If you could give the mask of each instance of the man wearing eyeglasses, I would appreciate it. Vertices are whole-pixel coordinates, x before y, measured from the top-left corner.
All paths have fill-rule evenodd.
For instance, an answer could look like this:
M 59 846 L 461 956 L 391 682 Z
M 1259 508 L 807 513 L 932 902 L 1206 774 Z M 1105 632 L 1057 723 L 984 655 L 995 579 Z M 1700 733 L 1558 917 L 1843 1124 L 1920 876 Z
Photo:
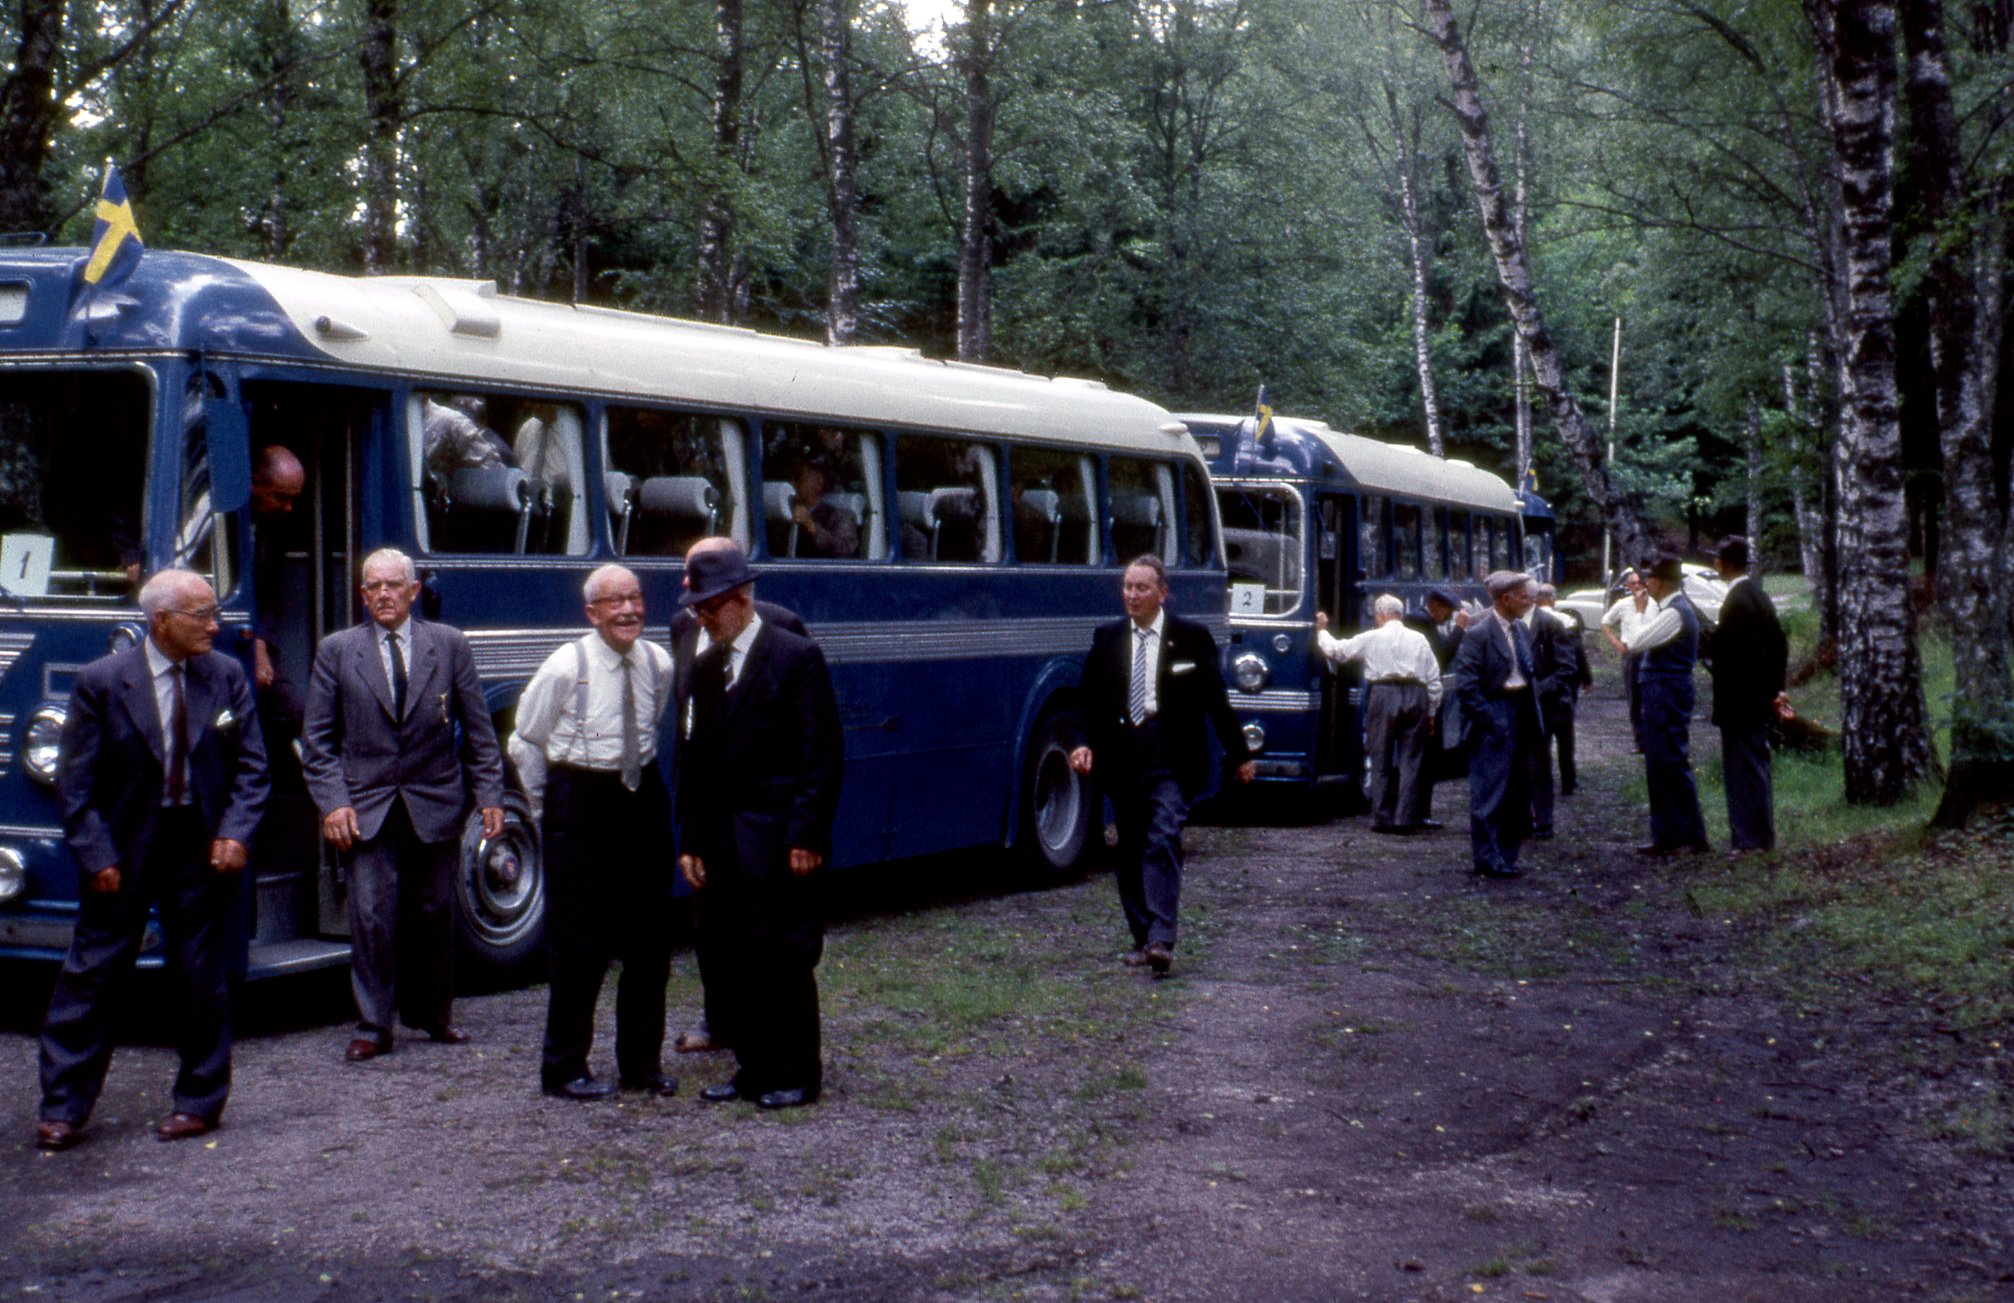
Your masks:
M 611 563 L 593 570 L 583 586 L 590 633 L 558 648 L 538 669 L 519 700 L 510 754 L 532 807 L 541 816 L 546 876 L 546 946 L 550 967 L 548 1014 L 542 1050 L 541 1085 L 546 1094 L 576 1102 L 610 1098 L 619 1086 L 666 1098 L 676 1093 L 677 1081 L 662 1071 L 674 868 L 666 851 L 671 833 L 670 799 L 655 762 L 659 723 L 671 697 L 672 658 L 664 647 L 644 639 L 645 603 L 637 575 Z M 616 1082 L 596 1079 L 589 1066 L 598 993 L 612 960 L 622 961 L 616 1001 Z
M 479 808 L 484 837 L 495 838 L 504 828 L 502 760 L 469 645 L 461 631 L 410 616 L 421 588 L 410 556 L 388 547 L 365 558 L 359 592 L 372 621 L 330 635 L 319 645 L 311 675 L 302 737 L 304 777 L 321 816 L 323 837 L 340 853 L 348 870 L 353 988 L 359 1023 L 344 1057 L 358 1063 L 392 1052 L 394 1015 L 436 1044 L 461 1044 L 469 1037 L 452 1023 L 455 879 L 469 806 Z
M 77 673 L 61 744 L 58 790 L 66 838 L 81 875 L 79 909 L 70 949 L 54 987 L 40 1041 L 41 1107 L 36 1142 L 42 1149 L 63 1150 L 76 1143 L 104 1083 L 112 1049 L 110 992 L 131 968 L 142 944 L 150 908 L 158 905 L 172 984 L 169 989 L 180 1061 L 169 1115 L 155 1129 L 163 1142 L 201 1135 L 217 1127 L 230 1084 L 229 978 L 246 853 L 268 794 L 266 759 L 247 675 L 236 661 L 211 649 L 219 629 L 217 597 L 204 577 L 185 570 L 162 570 L 144 585 L 138 598 L 149 628 L 141 645 L 95 660 Z

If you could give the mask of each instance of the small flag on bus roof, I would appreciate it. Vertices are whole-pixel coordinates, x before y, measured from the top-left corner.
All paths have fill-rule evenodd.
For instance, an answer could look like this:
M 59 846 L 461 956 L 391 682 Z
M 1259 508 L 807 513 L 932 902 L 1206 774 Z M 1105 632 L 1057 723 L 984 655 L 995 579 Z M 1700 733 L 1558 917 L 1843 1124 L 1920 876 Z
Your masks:
M 1256 402 L 1254 438 L 1257 443 L 1269 438 L 1272 432 L 1273 410 L 1269 403 L 1266 385 L 1262 384 L 1258 391 Z
M 1524 491 L 1536 496 L 1539 490 L 1538 482 L 1535 467 L 1528 467 L 1525 474 Z
M 96 222 L 90 256 L 83 273 L 84 283 L 95 286 L 114 283 L 126 276 L 138 262 L 144 248 L 123 180 L 116 165 L 108 160 L 100 199 L 96 208 Z

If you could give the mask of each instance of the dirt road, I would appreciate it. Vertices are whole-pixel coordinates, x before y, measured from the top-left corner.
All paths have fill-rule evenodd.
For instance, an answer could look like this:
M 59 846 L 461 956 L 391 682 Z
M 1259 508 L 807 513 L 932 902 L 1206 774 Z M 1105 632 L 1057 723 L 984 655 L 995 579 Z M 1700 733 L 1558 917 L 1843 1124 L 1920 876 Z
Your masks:
M 992 866 L 936 862 L 850 881 L 823 966 L 829 1094 L 817 1108 L 774 1116 L 694 1098 L 730 1065 L 682 1058 L 680 1098 L 587 1106 L 547 1100 L 535 1091 L 542 989 L 464 999 L 457 1014 L 477 1039 L 461 1049 L 414 1044 L 369 1065 L 344 1064 L 341 993 L 265 995 L 241 1044 L 227 1125 L 209 1140 L 164 1147 L 150 1136 L 173 1068 L 162 1047 L 123 1048 L 87 1144 L 60 1156 L 32 1152 L 34 1039 L 17 1029 L 0 1048 L 0 1299 L 972 1298 L 1733 1300 L 1987 1298 L 2014 1287 L 2014 1164 L 1930 1135 L 1924 1119 L 1973 1087 L 1908 1030 L 1781 1004 L 1745 965 L 1738 927 L 1688 908 L 1687 868 L 1640 864 L 1619 704 L 1602 697 L 1583 716 L 1584 792 L 1561 806 L 1561 840 L 1529 846 L 1525 881 L 1469 879 L 1460 789 L 1442 789 L 1445 832 L 1409 841 L 1372 837 L 1363 821 L 1196 828 L 1177 976 L 1159 982 L 1116 964 L 1122 938 L 1109 878 L 1021 891 Z M 689 959 L 681 959 L 674 1008 L 697 1006 Z

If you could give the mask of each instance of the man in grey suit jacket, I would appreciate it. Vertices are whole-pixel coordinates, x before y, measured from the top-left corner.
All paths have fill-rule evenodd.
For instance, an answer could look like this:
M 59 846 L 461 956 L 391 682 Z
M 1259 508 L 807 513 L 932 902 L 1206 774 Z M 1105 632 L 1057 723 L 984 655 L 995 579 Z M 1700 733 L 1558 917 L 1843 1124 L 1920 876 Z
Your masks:
M 460 1043 L 468 1038 L 452 1024 L 453 896 L 462 830 L 471 800 L 480 809 L 485 837 L 503 830 L 503 777 L 500 753 L 467 640 L 458 630 L 409 617 L 420 588 L 411 558 L 389 547 L 373 553 L 363 564 L 361 592 L 373 621 L 331 635 L 319 645 L 311 677 L 303 735 L 303 766 L 309 790 L 323 816 L 323 833 L 348 864 L 353 987 L 360 1023 L 345 1057 L 360 1062 L 391 1051 L 393 1013 L 437 1043 Z

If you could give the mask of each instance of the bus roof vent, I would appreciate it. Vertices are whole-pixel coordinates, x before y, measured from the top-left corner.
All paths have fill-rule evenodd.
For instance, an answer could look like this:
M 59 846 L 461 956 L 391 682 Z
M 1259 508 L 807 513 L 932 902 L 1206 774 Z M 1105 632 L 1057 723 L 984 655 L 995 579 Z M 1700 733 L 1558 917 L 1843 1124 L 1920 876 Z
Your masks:
M 448 284 L 421 282 L 413 286 L 414 293 L 435 313 L 453 334 L 496 340 L 501 334 L 501 320 L 490 300 L 496 296 L 495 282 Z
M 320 315 L 315 319 L 314 326 L 317 333 L 322 338 L 337 342 L 356 342 L 370 339 L 369 332 L 363 328 L 328 315 Z

